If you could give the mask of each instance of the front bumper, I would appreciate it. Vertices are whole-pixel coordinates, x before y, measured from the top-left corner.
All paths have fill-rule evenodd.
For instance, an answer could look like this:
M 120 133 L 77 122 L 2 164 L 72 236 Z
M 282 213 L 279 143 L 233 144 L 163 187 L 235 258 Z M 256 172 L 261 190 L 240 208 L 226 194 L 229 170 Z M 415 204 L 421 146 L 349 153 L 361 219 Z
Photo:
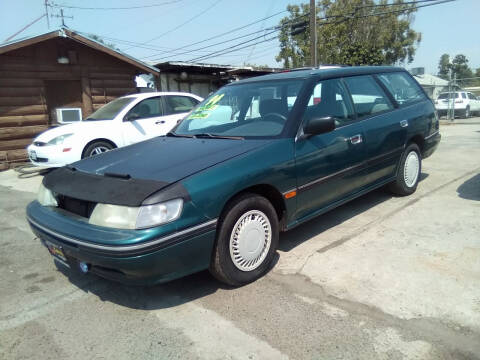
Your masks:
M 76 150 L 71 148 L 66 152 L 62 151 L 66 148 L 69 148 L 62 145 L 42 146 L 37 146 L 31 143 L 27 148 L 29 159 L 32 164 L 37 166 L 52 167 L 60 167 L 74 162 L 80 160 L 81 157 Z
M 151 285 L 176 279 L 208 268 L 215 238 L 216 220 L 211 220 L 182 230 L 156 236 L 154 230 L 121 230 L 96 227 L 84 222 L 60 216 L 53 211 L 44 208 L 35 201 L 27 206 L 27 219 L 33 231 L 45 246 L 48 242 L 60 247 L 65 255 L 68 265 L 74 269 L 78 268 L 80 261 L 88 264 L 91 272 L 108 279 L 128 284 L 143 285 Z M 55 223 L 55 230 L 50 226 Z

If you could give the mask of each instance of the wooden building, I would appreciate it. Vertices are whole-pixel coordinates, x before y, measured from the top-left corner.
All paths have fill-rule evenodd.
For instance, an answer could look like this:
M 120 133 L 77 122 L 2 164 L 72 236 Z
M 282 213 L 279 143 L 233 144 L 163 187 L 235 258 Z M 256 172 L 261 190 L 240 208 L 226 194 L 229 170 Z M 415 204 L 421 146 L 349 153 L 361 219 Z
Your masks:
M 80 108 L 83 119 L 104 104 L 117 97 L 136 91 L 135 76 L 139 74 L 151 74 L 156 78 L 159 74 L 158 69 L 111 48 L 85 35 L 65 28 L 0 45 L 0 170 L 7 168 L 11 163 L 27 159 L 25 148 L 30 144 L 35 136 L 49 127 L 58 125 L 57 113 L 56 109 L 69 108 Z
M 282 69 L 268 68 L 241 67 L 228 65 L 222 65 L 176 61 L 162 62 L 154 65 L 159 69 L 160 73 L 156 83 L 156 88 L 160 91 L 178 91 L 189 92 L 204 98 L 210 93 L 225 85 L 230 82 L 250 77 L 263 75 L 279 71 Z

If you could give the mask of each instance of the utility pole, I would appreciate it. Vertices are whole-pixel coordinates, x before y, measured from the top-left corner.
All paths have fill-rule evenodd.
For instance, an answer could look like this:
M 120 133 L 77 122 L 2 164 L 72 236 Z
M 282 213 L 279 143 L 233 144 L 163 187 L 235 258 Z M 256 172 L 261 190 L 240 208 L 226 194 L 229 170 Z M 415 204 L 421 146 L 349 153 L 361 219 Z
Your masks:
M 48 3 L 48 0 L 46 0 L 44 1 L 45 9 L 47 23 L 47 27 L 49 30 L 50 26 L 49 22 L 48 5 L 49 7 Z
M 311 45 L 310 43 L 311 61 L 311 65 L 314 67 L 318 66 L 317 65 L 317 41 L 316 20 L 316 9 L 315 0 L 310 0 L 310 37 Z

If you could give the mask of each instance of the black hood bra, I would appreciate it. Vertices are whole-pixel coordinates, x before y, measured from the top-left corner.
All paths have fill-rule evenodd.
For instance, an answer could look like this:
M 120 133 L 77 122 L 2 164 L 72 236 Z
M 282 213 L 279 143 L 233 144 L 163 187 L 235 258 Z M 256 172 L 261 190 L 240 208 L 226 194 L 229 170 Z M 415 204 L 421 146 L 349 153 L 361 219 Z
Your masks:
M 139 206 L 150 196 L 176 183 L 181 180 L 198 172 L 234 157 L 250 151 L 268 142 L 269 140 L 194 139 L 182 138 L 158 137 L 153 139 L 142 142 L 79 161 L 71 165 L 54 170 L 44 177 L 43 183 L 45 187 L 56 193 L 81 200 L 93 202 L 129 206 Z M 188 195 L 185 190 L 180 192 L 184 197 Z

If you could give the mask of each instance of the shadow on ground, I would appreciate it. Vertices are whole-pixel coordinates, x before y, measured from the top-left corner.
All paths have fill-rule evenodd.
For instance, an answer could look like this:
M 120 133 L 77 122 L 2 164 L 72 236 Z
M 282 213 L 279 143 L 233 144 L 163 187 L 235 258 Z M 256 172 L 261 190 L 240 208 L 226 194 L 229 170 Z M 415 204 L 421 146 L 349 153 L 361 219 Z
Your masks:
M 227 286 L 213 278 L 208 271 L 203 271 L 168 283 L 150 287 L 138 286 L 129 286 L 106 280 L 92 274 L 83 275 L 79 273 L 68 270 L 63 265 L 57 265 L 58 270 L 68 277 L 71 283 L 86 292 L 93 293 L 103 301 L 110 302 L 133 309 L 154 310 L 178 306 L 214 293 L 219 289 L 228 290 L 236 289 Z M 288 251 L 322 232 L 340 224 L 345 221 L 356 216 L 377 205 L 392 198 L 392 195 L 383 189 L 378 189 L 335 209 L 300 226 L 286 233 L 281 234 L 280 239 L 279 250 Z M 429 175 L 423 172 L 419 181 L 423 180 Z M 272 266 L 278 262 L 278 253 Z
M 480 174 L 476 174 L 478 175 L 475 175 L 471 178 L 467 180 L 457 188 L 457 192 L 460 197 L 465 199 L 472 200 L 480 200 Z

